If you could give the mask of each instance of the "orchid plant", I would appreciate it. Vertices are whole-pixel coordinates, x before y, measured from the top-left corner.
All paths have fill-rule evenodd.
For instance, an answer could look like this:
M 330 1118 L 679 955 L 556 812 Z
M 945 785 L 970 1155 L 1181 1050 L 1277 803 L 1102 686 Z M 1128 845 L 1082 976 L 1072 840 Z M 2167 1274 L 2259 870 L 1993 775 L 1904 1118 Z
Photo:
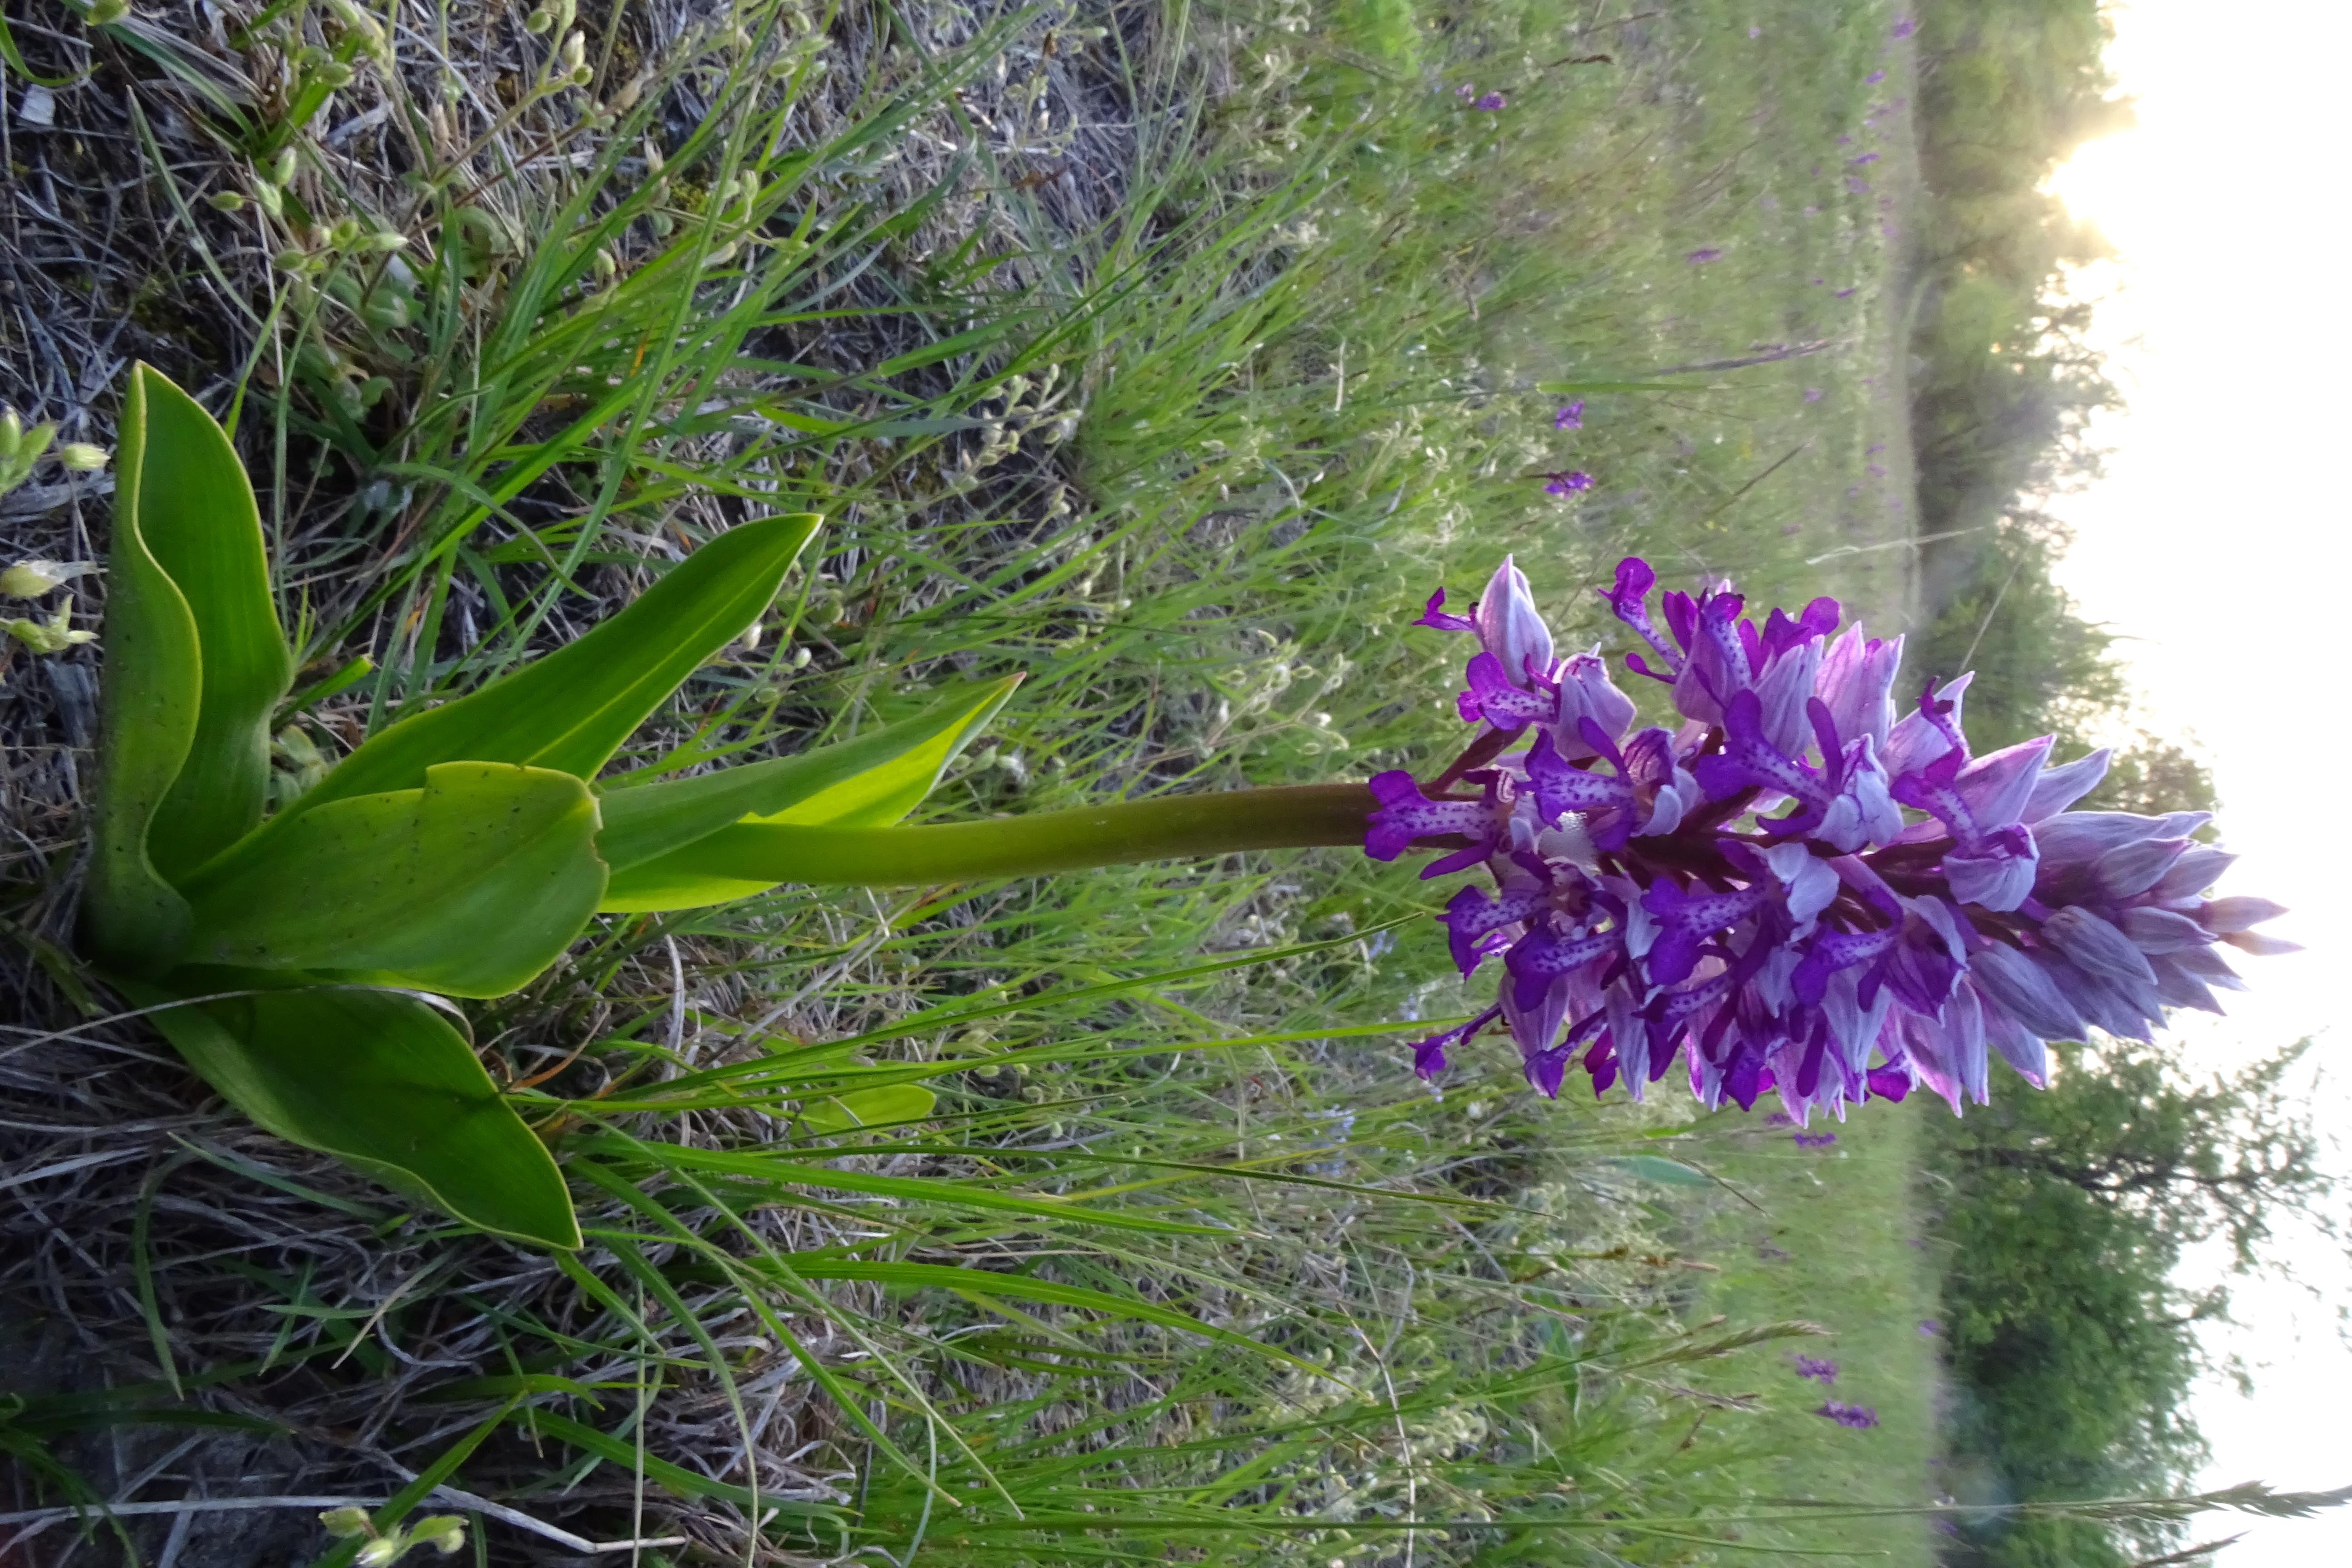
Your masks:
M 744 522 L 693 553 L 604 626 L 471 693 L 401 717 L 273 807 L 268 750 L 296 668 L 274 607 L 256 499 L 227 436 L 194 399 L 141 365 L 124 404 L 106 621 L 107 690 L 82 947 L 211 1085 L 257 1123 L 496 1235 L 561 1248 L 582 1241 L 555 1153 L 480 1066 L 454 998 L 497 998 L 533 983 L 597 917 L 721 904 L 782 884 L 916 886 L 1268 848 L 1359 843 L 1378 860 L 1433 850 L 1424 879 L 1482 869 L 1495 887 L 1459 889 L 1442 917 L 1462 973 L 1503 959 L 1496 1004 L 1415 1047 L 1417 1069 L 1434 1078 L 1461 1042 L 1499 1020 L 1517 1042 L 1529 1083 L 1556 1097 L 1571 1063 L 1638 1096 L 1682 1057 L 1694 1091 L 1709 1105 L 1777 1089 L 1797 1116 L 1927 1086 L 1954 1103 L 1985 1097 L 1989 1049 L 2039 1082 L 2045 1043 L 2096 1027 L 2142 1038 L 2169 1006 L 2213 1007 L 2210 986 L 2237 984 L 2213 946 L 2279 951 L 2249 928 L 2282 911 L 2261 900 L 2200 898 L 2231 858 L 2190 840 L 2206 817 L 2068 811 L 2102 776 L 2104 752 L 2050 769 L 2048 739 L 1974 758 L 1959 726 L 1964 679 L 1927 689 L 1899 721 L 1892 699 L 1901 643 L 1866 639 L 1827 598 L 1756 626 L 1727 585 L 1663 597 L 1664 634 L 1650 616 L 1651 568 L 1628 559 L 1605 597 L 1650 650 L 1626 666 L 1667 685 L 1680 728 L 1644 727 L 1596 651 L 1560 658 L 1522 575 L 1507 559 L 1467 617 L 1432 599 L 1420 625 L 1476 635 L 1458 711 L 1477 732 L 1441 773 L 1178 796 L 942 826 L 900 826 L 1020 678 L 953 687 L 914 718 L 797 755 L 692 773 L 693 754 L 613 776 L 605 765 L 677 684 L 754 624 L 821 521 L 804 514 Z

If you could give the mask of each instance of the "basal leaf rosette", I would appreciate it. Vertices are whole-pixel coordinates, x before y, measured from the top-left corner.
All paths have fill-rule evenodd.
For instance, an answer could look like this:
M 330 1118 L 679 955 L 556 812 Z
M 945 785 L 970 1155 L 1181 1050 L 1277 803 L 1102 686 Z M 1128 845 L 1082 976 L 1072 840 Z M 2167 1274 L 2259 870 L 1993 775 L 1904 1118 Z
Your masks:
M 269 727 L 296 667 L 275 609 L 255 496 L 227 436 L 195 400 L 143 364 L 133 372 L 125 403 L 104 643 L 108 659 L 92 861 L 81 917 L 81 944 L 221 1095 L 273 1132 L 331 1154 L 486 1231 L 549 1247 L 581 1245 L 572 1206 L 553 1155 L 481 1068 L 450 997 L 495 998 L 530 984 L 604 911 L 643 911 L 725 901 L 796 876 L 793 857 L 770 844 L 757 866 L 680 858 L 709 839 L 749 825 L 883 827 L 913 810 L 1019 679 L 952 687 L 920 714 L 843 744 L 710 773 L 660 769 L 599 777 L 625 740 L 690 673 L 740 637 L 770 603 L 821 520 L 801 513 L 741 523 L 691 554 L 619 614 L 559 651 L 380 731 L 299 796 L 268 815 Z

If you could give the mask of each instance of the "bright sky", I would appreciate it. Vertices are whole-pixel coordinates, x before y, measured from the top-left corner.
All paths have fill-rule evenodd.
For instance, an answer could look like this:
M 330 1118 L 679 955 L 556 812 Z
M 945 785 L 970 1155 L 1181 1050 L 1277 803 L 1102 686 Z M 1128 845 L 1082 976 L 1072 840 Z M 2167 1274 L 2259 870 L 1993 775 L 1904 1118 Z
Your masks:
M 2352 1032 L 2337 1023 L 2352 933 L 2343 840 L 2312 831 L 2334 781 L 2347 777 L 2347 746 L 2330 701 L 2352 624 L 2344 604 L 2352 510 L 2343 468 L 2352 444 L 2352 294 L 2340 278 L 2347 236 L 2343 62 L 2352 56 L 2352 10 L 2336 0 L 2254 0 L 2219 10 L 2207 0 L 2121 0 L 2110 62 L 2140 110 L 2138 128 L 2082 149 L 2054 183 L 2074 210 L 2099 222 L 2125 258 L 2095 286 L 2114 289 L 2100 319 L 2131 406 L 2097 429 L 2112 455 L 2107 478 L 2058 509 L 2079 531 L 2063 578 L 2090 616 L 2122 632 L 2152 729 L 2193 732 L 2215 764 L 2226 847 L 2243 854 L 2223 890 L 2271 896 L 2296 911 L 2268 929 L 2306 944 L 2306 953 L 2241 963 L 2255 991 L 2231 1000 L 2232 1017 L 2181 1028 L 2196 1061 L 2238 1063 L 2314 1032 L 2321 1036 L 2323 1120 L 2352 1129 L 2352 1071 L 2332 1066 Z M 2352 1265 L 2315 1242 L 2297 1248 L 2297 1264 L 2328 1289 L 2325 1303 L 2252 1281 L 2236 1293 L 2246 1330 L 2222 1342 L 2255 1364 L 2255 1397 L 2219 1385 L 2200 1394 L 2196 1413 L 2216 1455 L 2203 1486 L 2262 1479 L 2282 1489 L 2322 1489 L 2352 1484 L 2352 1361 L 2331 1320 L 2352 1297 Z M 2352 1508 L 2299 1521 L 2202 1518 L 2192 1540 L 2251 1532 L 2214 1559 L 2223 1568 L 2342 1568 L 2352 1563 Z

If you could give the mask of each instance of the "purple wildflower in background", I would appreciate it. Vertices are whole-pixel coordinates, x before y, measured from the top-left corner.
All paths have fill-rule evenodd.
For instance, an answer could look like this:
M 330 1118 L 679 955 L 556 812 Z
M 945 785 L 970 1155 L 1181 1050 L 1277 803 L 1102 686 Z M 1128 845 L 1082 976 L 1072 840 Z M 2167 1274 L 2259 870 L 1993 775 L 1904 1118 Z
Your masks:
M 1898 40 L 1909 37 L 1915 33 L 1916 26 L 1916 21 L 1907 16 L 1897 20 L 1891 31 L 1891 37 Z
M 1858 175 L 1847 174 L 1844 179 L 1845 188 L 1849 194 L 1859 195 L 1867 193 L 1870 187 L 1867 182 Z
M 1856 1429 L 1873 1428 L 1879 1425 L 1879 1419 L 1874 1408 L 1849 1404 L 1832 1399 L 1809 1412 L 1836 1422 L 1843 1426 Z
M 1803 401 L 1809 404 L 1817 403 L 1822 399 L 1823 390 L 1816 387 L 1808 387 L 1803 390 Z
M 1490 91 L 1475 99 L 1470 106 L 1474 110 L 1491 111 L 1504 110 L 1507 105 L 1507 96 L 1501 91 Z
M 2105 1035 L 2147 1040 L 2173 1007 L 2220 1011 L 2212 988 L 2240 984 L 2219 948 L 2260 954 L 2292 949 L 2251 929 L 2284 911 L 2260 898 L 2205 896 L 2232 858 L 2192 839 L 2207 815 L 2071 811 L 2105 775 L 2105 752 L 2053 766 L 2049 736 L 1977 756 L 1961 721 L 1969 678 L 1923 683 L 1895 702 L 1902 641 L 1868 638 L 1829 597 L 1759 616 L 1724 582 L 1661 595 L 1653 567 L 1629 556 L 1601 596 L 1637 647 L 1624 669 L 1663 686 L 1680 726 L 1643 725 L 1599 650 L 1562 653 L 1536 606 L 1528 579 L 1507 559 L 1467 616 L 1432 598 L 1421 624 L 1475 636 L 1456 710 L 1477 731 L 1454 763 L 1424 783 L 1401 769 L 1376 775 L 1365 848 L 1376 859 L 1433 850 L 1423 879 L 1483 870 L 1482 884 L 1457 887 L 1440 918 L 1463 975 L 1501 959 L 1496 1005 L 1415 1047 L 1416 1070 L 1434 1077 L 1453 1048 L 1499 1024 L 1517 1044 L 1528 1084 L 1550 1098 L 1580 1067 L 1597 1096 L 1622 1080 L 1635 1099 L 1678 1065 L 1702 1104 L 1752 1106 L 1769 1092 L 1797 1122 L 1925 1089 L 1953 1107 L 1987 1101 L 1993 1058 L 2038 1086 L 2047 1079 L 2045 1042 Z M 1554 494 L 1590 485 L 1589 476 L 1560 474 Z
M 1802 1379 L 1816 1381 L 1825 1385 L 1834 1383 L 1838 1374 L 1838 1363 L 1833 1361 L 1811 1357 L 1801 1354 L 1793 1354 L 1790 1358 L 1796 1375 Z
M 1874 85 L 1883 81 L 1887 74 L 1883 68 L 1872 71 L 1864 79 L 1866 85 Z
M 1690 252 L 1685 258 L 1688 263 L 1696 265 L 1709 263 L 1720 258 L 1724 253 L 1719 247 L 1703 247 Z
M 1856 165 L 1867 164 L 1878 161 L 1881 155 L 1876 151 L 1860 155 L 1849 160 L 1849 163 Z
M 1556 411 L 1553 421 L 1555 430 L 1575 430 L 1582 428 L 1582 416 L 1585 405 L 1584 400 L 1579 399 L 1563 405 Z
M 1769 1127 L 1796 1126 L 1794 1119 L 1784 1112 L 1776 1111 L 1768 1114 L 1764 1120 L 1764 1124 Z
M 1842 300 L 1849 298 L 1858 291 L 1858 286 L 1853 286 L 1845 289 L 1834 291 L 1833 297 Z
M 1944 1325 L 1937 1319 L 1922 1320 L 1917 1326 L 1917 1331 L 1922 1337 L 1932 1338 L 1940 1337 L 1944 1331 Z
M 1751 40 L 1759 38 L 1762 36 L 1762 28 L 1759 26 L 1751 25 L 1748 31 L 1748 36 Z
M 1792 1133 L 1792 1141 L 1799 1148 L 1810 1148 L 1825 1147 L 1836 1142 L 1837 1135 L 1832 1132 L 1810 1133 L 1803 1131 Z
M 1594 483 L 1592 476 L 1580 470 L 1569 470 L 1548 473 L 1545 493 L 1559 498 L 1591 489 Z

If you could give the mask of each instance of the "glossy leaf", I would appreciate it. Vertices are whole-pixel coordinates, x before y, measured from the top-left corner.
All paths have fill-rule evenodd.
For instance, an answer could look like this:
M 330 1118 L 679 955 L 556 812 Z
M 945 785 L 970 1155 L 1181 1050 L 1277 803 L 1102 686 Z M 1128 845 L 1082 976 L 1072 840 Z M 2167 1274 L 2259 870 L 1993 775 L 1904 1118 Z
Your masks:
M 142 405 L 138 483 L 126 510 L 155 562 L 177 587 L 192 616 L 198 647 L 199 696 L 193 740 L 175 781 L 157 809 L 149 830 L 149 854 L 159 874 L 175 883 L 259 824 L 268 795 L 270 720 L 292 682 L 293 664 L 271 595 L 260 521 L 251 484 L 226 433 L 195 400 L 147 365 L 132 373 L 133 395 Z
M 587 923 L 604 888 L 604 867 L 594 852 L 597 806 L 584 782 L 568 773 L 496 763 L 461 762 L 428 767 L 425 787 L 344 799 L 300 815 L 281 832 L 256 836 L 222 857 L 186 886 L 194 915 L 189 963 L 320 973 L 464 996 L 495 996 L 518 989 L 551 964 Z
M 372 738 L 264 830 L 268 836 L 333 801 L 422 786 L 426 768 L 460 760 L 515 763 L 591 778 L 645 719 L 698 666 L 741 633 L 773 599 L 785 573 L 822 521 L 812 514 L 797 514 L 746 522 L 702 546 L 619 613 L 569 645 L 462 698 L 395 723 Z
M 108 675 L 100 729 L 100 767 L 93 850 L 82 914 L 83 941 L 95 957 L 121 973 L 154 973 L 171 965 L 186 939 L 190 916 L 185 901 L 156 868 L 149 854 L 150 827 L 182 769 L 196 733 L 201 682 L 196 622 L 184 597 L 150 550 L 139 527 L 140 498 L 145 484 L 150 377 L 134 373 L 122 414 L 103 641 Z
M 616 913 L 702 907 L 754 895 L 775 884 L 776 879 L 732 877 L 709 855 L 689 856 L 696 844 L 740 822 L 865 826 L 896 822 L 922 800 L 951 761 L 986 727 L 1021 679 L 1017 677 L 957 688 L 921 714 L 855 740 L 791 758 L 729 769 L 700 777 L 614 789 L 604 797 L 606 829 L 598 845 L 615 870 L 601 908 Z
M 847 1091 L 829 1098 L 804 1102 L 800 1116 L 813 1132 L 828 1135 L 850 1131 L 862 1127 L 887 1126 L 919 1121 L 929 1115 L 936 1103 L 937 1095 L 917 1084 L 902 1083 Z
M 497 1090 L 466 1041 L 436 1008 L 414 996 L 394 992 L 334 987 L 273 988 L 278 977 L 185 970 L 173 979 L 200 995 L 258 984 L 256 994 L 165 1009 L 150 1015 L 195 1071 L 265 1131 L 351 1163 L 393 1189 L 493 1234 L 552 1247 L 575 1248 L 582 1243 L 566 1185 L 548 1150 Z M 151 1005 L 164 994 L 142 985 L 132 994 Z

